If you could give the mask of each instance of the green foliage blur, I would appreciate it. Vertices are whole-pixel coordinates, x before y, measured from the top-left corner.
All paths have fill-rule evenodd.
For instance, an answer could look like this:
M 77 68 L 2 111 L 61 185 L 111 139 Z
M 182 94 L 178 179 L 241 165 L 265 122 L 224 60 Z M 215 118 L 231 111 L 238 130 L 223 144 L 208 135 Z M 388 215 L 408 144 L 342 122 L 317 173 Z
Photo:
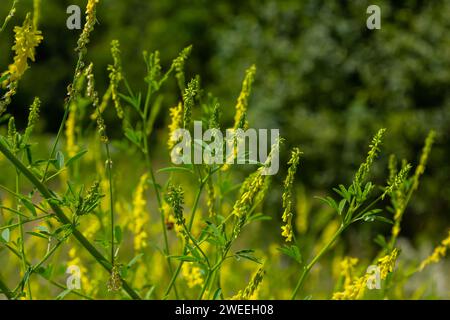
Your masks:
M 409 236 L 428 231 L 439 240 L 450 221 L 450 42 L 450 1 L 378 1 L 252 0 L 246 1 L 202 0 L 186 1 L 109 0 L 101 2 L 98 14 L 99 22 L 92 36 L 88 58 L 96 63 L 96 77 L 101 93 L 106 88 L 108 79 L 106 68 L 110 62 L 109 45 L 113 38 L 121 42 L 124 71 L 133 88 L 142 85 L 143 67 L 142 50 L 160 50 L 163 65 L 168 66 L 181 49 L 192 43 L 194 50 L 186 66 L 188 77 L 201 76 L 203 88 L 218 97 L 226 119 L 230 125 L 245 69 L 255 63 L 258 70 L 250 105 L 250 126 L 258 128 L 279 128 L 287 142 L 286 148 L 299 144 L 305 155 L 301 165 L 300 180 L 308 194 L 317 195 L 339 184 L 348 182 L 366 150 L 366 142 L 380 126 L 388 129 L 382 156 L 375 171 L 381 177 L 386 175 L 388 154 L 395 153 L 416 165 L 425 136 L 431 128 L 437 131 L 438 139 L 429 159 L 429 165 L 404 221 L 403 235 Z M 63 112 L 62 105 L 76 59 L 74 51 L 79 31 L 66 29 L 66 9 L 70 4 L 85 5 L 81 0 L 42 0 L 41 29 L 45 38 L 37 53 L 37 61 L 23 79 L 10 111 L 23 121 L 34 96 L 39 96 L 43 102 L 43 121 L 40 126 L 42 134 L 55 132 Z M 0 35 L 0 70 L 5 70 L 12 59 L 12 31 Z M 366 7 L 374 3 L 381 7 L 381 30 L 367 30 L 366 25 Z M 163 103 L 166 110 L 180 99 L 174 81 L 166 90 Z M 27 9 L 31 8 L 31 0 L 23 0 L 9 26 L 20 25 Z M 168 122 L 168 112 L 162 112 L 156 127 L 165 128 Z M 5 17 L 11 1 L 2 0 L 0 4 L 0 17 Z M 107 119 L 109 127 L 120 126 L 112 113 Z M 281 195 L 274 192 L 271 197 L 273 207 L 277 205 Z M 287 151 L 281 161 L 286 161 Z

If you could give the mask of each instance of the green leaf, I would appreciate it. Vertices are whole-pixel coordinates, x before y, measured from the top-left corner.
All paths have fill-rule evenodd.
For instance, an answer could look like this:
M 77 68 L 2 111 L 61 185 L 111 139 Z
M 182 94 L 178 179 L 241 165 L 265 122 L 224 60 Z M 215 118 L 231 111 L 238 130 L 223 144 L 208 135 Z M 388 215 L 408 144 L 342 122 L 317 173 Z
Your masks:
M 236 260 L 240 260 L 241 258 L 245 259 L 261 264 L 261 260 L 253 255 L 254 251 L 255 250 L 249 249 L 244 249 L 246 250 L 241 250 L 235 253 L 234 258 L 235 256 Z
M 267 215 L 262 214 L 264 213 L 257 213 L 253 215 L 252 214 L 249 218 L 248 216 L 248 222 L 258 221 L 271 220 L 273 218 Z
M 68 294 L 72 292 L 72 290 L 71 289 L 67 289 L 63 291 L 56 297 L 56 300 L 63 300 Z
M 215 292 L 213 296 L 213 300 L 220 300 L 221 295 L 222 291 L 221 287 L 220 289 L 219 287 Z
M 39 237 L 44 239 L 48 239 L 48 236 L 42 233 L 38 232 L 26 232 L 26 233 L 31 235 L 34 236 Z
M 10 231 L 8 228 L 4 230 L 3 231 L 1 235 L 1 236 L 4 241 L 4 242 L 8 243 L 10 240 Z
M 299 249 L 296 245 L 290 245 L 292 246 L 285 245 L 284 247 L 280 248 L 278 248 L 278 250 L 300 264 L 302 263 L 302 256 Z
M 74 163 L 79 159 L 85 155 L 88 151 L 89 150 L 85 149 L 79 152 L 75 155 L 69 159 L 68 160 L 65 165 L 68 167 Z
M 141 253 L 137 255 L 127 264 L 128 269 L 129 268 L 130 268 L 138 261 L 142 258 L 144 254 Z
M 157 171 L 158 173 L 169 172 L 186 172 L 193 173 L 193 171 L 192 170 L 185 167 L 165 167 L 167 168 L 163 168 Z
M 140 131 L 136 131 L 130 128 L 126 128 L 125 131 L 125 136 L 134 144 L 139 147 L 141 146 L 142 136 L 142 132 Z
M 8 73 L 6 73 L 2 76 L 0 76 L 0 83 L 1 83 L 10 77 L 10 74 Z
M 325 198 L 316 196 L 315 198 L 316 198 L 326 203 L 327 204 L 336 211 L 339 212 L 338 206 L 334 199 L 329 196 L 328 196 Z
M 171 256 L 174 258 L 181 261 L 190 262 L 198 262 L 197 258 L 193 257 L 194 256 L 183 255 L 181 256 Z
M 346 203 L 346 199 L 342 199 L 339 204 L 338 209 L 338 214 L 341 215 L 342 215 L 342 213 Z
M 386 223 L 390 224 L 394 224 L 394 222 L 392 220 L 385 217 L 376 215 L 375 217 L 374 215 L 375 220 Z
M 22 204 L 29 210 L 34 217 L 38 216 L 37 215 L 36 209 L 34 205 L 31 201 L 31 200 L 25 197 L 23 197 L 20 199 Z
M 64 156 L 62 152 L 61 151 L 57 151 L 56 156 L 56 160 L 55 165 L 57 170 L 62 170 L 60 169 L 64 168 Z
M 118 243 L 120 244 L 121 243 L 123 238 L 122 231 L 121 227 L 118 225 L 116 225 L 114 229 L 114 236 L 117 242 Z

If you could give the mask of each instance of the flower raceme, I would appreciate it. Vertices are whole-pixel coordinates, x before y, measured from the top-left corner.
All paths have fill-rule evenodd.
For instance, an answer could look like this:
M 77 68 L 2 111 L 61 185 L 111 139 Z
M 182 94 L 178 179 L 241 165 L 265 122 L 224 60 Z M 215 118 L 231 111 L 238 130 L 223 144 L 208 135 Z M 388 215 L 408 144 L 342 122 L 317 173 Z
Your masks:
M 291 153 L 291 157 L 288 163 L 289 166 L 288 173 L 284 182 L 284 190 L 282 198 L 284 211 L 283 214 L 282 219 L 285 224 L 282 228 L 282 236 L 286 238 L 286 242 L 292 241 L 293 235 L 292 225 L 293 211 L 293 187 L 295 176 L 299 162 L 301 152 L 299 148 L 294 148 Z
M 15 52 L 14 61 L 9 67 L 8 73 L 10 78 L 4 81 L 3 86 L 4 86 L 12 82 L 18 81 L 29 67 L 28 60 L 35 61 L 35 49 L 40 44 L 43 39 L 42 33 L 34 28 L 31 17 L 31 14 L 27 14 L 22 26 L 17 26 L 14 28 L 15 36 L 15 43 L 12 49 Z

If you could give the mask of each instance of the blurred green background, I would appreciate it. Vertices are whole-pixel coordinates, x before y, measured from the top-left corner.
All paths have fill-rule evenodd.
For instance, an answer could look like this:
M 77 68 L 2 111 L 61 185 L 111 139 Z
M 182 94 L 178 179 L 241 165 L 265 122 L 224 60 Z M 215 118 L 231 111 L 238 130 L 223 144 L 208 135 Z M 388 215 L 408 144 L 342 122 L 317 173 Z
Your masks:
M 91 37 L 88 59 L 95 62 L 97 81 L 101 94 L 107 86 L 108 76 L 106 68 L 111 61 L 109 46 L 112 39 L 120 39 L 125 75 L 135 89 L 143 86 L 144 66 L 141 51 L 160 50 L 163 66 L 168 67 L 175 56 L 187 45 L 192 44 L 194 49 L 187 65 L 187 78 L 200 74 L 203 88 L 219 98 L 226 123 L 231 125 L 236 100 L 246 68 L 255 63 L 258 69 L 250 104 L 250 126 L 258 128 L 279 128 L 286 139 L 286 148 L 299 144 L 304 152 L 299 180 L 309 196 L 320 194 L 339 184 L 351 181 L 353 173 L 364 157 L 370 137 L 382 126 L 388 129 L 384 149 L 374 173 L 381 184 L 387 173 L 387 158 L 392 152 L 416 165 L 425 136 L 431 128 L 437 131 L 438 139 L 430 157 L 427 171 L 405 217 L 402 234 L 419 242 L 421 233 L 435 241 L 443 237 L 450 222 L 450 18 L 450 1 L 320 1 L 312 0 L 188 1 L 106 0 L 101 2 L 98 14 L 99 23 Z M 62 106 L 67 86 L 71 79 L 76 58 L 74 51 L 79 31 L 66 29 L 66 8 L 71 4 L 79 4 L 84 11 L 85 0 L 42 0 L 40 28 L 45 38 L 37 53 L 37 61 L 25 75 L 10 110 L 19 121 L 25 121 L 28 106 L 36 95 L 43 101 L 43 119 L 40 123 L 41 134 L 56 132 L 63 112 Z M 32 10 L 31 0 L 21 0 L 16 15 L 5 32 L 0 35 L 0 70 L 5 70 L 12 59 L 13 26 L 21 24 L 27 10 Z M 381 30 L 366 29 L 366 7 L 374 3 L 381 7 Z M 180 98 L 174 81 L 166 89 L 164 103 L 166 110 Z M 112 135 L 120 125 L 112 114 L 107 120 Z M 164 130 L 168 122 L 168 112 L 162 112 L 157 127 Z M 12 1 L 1 0 L 0 16 L 5 17 Z M 269 204 L 278 209 L 280 196 L 276 191 L 270 195 Z M 379 231 L 366 230 L 368 239 Z M 282 161 L 288 156 L 285 151 Z

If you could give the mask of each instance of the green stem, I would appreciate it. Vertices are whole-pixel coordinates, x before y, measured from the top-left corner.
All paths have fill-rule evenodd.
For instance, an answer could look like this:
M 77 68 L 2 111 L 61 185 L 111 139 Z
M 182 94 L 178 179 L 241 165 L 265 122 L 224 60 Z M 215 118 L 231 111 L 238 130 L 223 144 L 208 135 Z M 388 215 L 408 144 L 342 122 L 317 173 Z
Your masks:
M 295 299 L 298 292 L 302 287 L 307 276 L 312 268 L 316 263 L 327 251 L 334 242 L 346 228 L 343 224 L 336 232 L 331 239 L 320 251 L 311 261 L 308 265 L 303 268 L 303 271 L 298 281 L 291 297 L 291 301 Z
M 48 202 L 57 217 L 62 224 L 72 225 L 71 221 L 55 201 L 52 193 L 23 163 L 13 155 L 7 146 L 3 137 L 0 136 L 0 152 L 31 182 Z M 74 225 L 73 231 L 73 235 L 84 248 L 93 256 L 96 261 L 110 273 L 112 269 L 112 265 L 108 261 L 82 234 L 79 230 L 77 230 Z M 123 282 L 123 288 L 132 299 L 140 299 L 140 297 L 129 285 L 124 279 Z
M 13 299 L 13 296 L 11 291 L 7 285 L 3 281 L 1 277 L 0 278 L 0 287 L 1 293 L 3 293 L 6 297 L 9 300 Z
M 111 239 L 111 262 L 112 266 L 114 266 L 115 260 L 114 235 L 114 206 L 113 189 L 112 168 L 112 160 L 110 154 L 109 144 L 107 142 L 105 145 L 107 160 L 107 166 L 109 185 L 110 210 Z
M 24 275 L 26 274 L 27 270 L 26 262 L 24 233 L 23 226 L 22 215 L 18 215 L 19 232 L 20 236 L 20 247 L 19 247 L 21 258 L 20 256 L 23 271 Z M 16 167 L 15 184 L 15 190 L 16 194 L 20 194 L 20 189 L 19 185 L 20 181 L 20 173 L 18 169 Z M 27 284 L 27 291 L 29 299 L 32 300 L 31 287 L 28 281 Z M 21 208 L 19 200 L 17 200 L 17 206 L 16 208 L 17 212 L 20 212 Z
M 61 122 L 54 142 L 48 159 L 44 173 L 41 180 L 42 184 L 46 182 L 46 178 L 49 168 L 51 161 L 55 154 L 57 146 L 63 132 L 66 121 L 68 117 L 70 111 L 70 107 L 71 103 L 76 95 L 76 91 L 68 92 L 69 95 L 65 103 L 64 109 L 64 113 L 63 118 Z M 76 66 L 74 75 L 71 86 L 70 84 L 71 90 L 77 90 L 73 87 L 75 86 L 83 65 L 84 54 L 80 52 L 78 56 L 78 60 Z
M 190 220 L 188 226 L 188 233 L 190 234 L 195 215 L 201 194 L 206 180 L 203 180 L 200 185 L 196 195 L 192 209 L 191 214 Z M 174 285 L 177 278 L 181 270 L 184 261 L 182 261 L 178 264 L 177 268 L 174 273 L 166 291 L 164 295 L 166 297 L 168 296 L 171 290 Z M 184 256 L 187 252 L 187 247 L 185 244 L 183 251 Z

